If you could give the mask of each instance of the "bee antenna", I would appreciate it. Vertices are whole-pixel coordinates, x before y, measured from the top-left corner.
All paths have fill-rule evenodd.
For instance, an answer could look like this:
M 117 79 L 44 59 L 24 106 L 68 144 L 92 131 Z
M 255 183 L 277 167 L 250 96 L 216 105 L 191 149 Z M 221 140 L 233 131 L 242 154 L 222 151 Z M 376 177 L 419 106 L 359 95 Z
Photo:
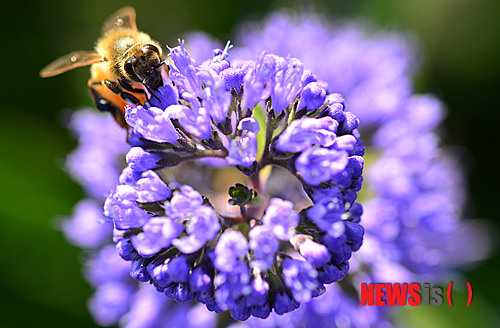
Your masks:
M 161 62 L 155 66 L 154 65 L 154 69 L 161 67 L 164 63 L 165 65 L 165 60 Z

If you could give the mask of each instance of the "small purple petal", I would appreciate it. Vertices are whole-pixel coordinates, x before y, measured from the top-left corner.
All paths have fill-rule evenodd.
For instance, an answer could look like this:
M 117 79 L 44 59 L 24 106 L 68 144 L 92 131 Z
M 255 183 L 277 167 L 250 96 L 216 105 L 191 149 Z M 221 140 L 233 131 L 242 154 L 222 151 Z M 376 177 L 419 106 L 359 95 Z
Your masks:
M 277 238 L 281 240 L 287 240 L 291 238 L 295 233 L 295 228 L 299 222 L 299 217 L 298 213 L 293 210 L 293 203 L 286 200 L 282 200 L 278 198 L 274 198 L 270 200 L 270 204 L 265 213 L 262 219 L 264 225 L 270 227 L 274 233 Z

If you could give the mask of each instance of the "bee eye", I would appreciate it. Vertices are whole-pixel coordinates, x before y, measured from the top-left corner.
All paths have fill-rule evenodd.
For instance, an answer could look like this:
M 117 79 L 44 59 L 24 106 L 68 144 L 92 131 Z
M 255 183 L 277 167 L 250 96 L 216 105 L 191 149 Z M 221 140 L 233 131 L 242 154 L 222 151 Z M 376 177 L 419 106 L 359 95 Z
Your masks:
M 158 48 L 155 46 L 151 44 L 146 44 L 146 45 L 142 47 L 141 51 L 146 53 L 150 51 L 154 51 L 155 52 L 160 56 L 160 52 Z
M 141 82 L 141 80 L 137 75 L 134 69 L 133 65 L 136 60 L 136 58 L 137 57 L 133 56 L 126 60 L 124 67 L 126 73 L 130 79 L 137 82 Z

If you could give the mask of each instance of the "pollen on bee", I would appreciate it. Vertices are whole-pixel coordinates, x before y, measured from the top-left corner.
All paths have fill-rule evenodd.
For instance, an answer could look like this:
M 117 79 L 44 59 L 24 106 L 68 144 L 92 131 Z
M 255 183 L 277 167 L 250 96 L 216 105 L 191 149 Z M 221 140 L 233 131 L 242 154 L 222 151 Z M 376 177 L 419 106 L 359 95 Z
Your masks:
M 73 56 L 70 58 L 71 62 L 76 62 L 77 61 L 77 57 L 75 56 Z
M 123 26 L 123 19 L 119 18 L 121 19 L 119 19 L 115 22 L 116 26 L 120 27 Z

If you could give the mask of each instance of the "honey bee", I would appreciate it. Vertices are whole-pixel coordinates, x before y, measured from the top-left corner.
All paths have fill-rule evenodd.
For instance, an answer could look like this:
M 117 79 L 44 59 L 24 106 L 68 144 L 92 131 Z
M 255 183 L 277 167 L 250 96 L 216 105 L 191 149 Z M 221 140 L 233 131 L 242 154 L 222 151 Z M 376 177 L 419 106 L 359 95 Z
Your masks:
M 94 51 L 74 51 L 57 59 L 41 70 L 40 76 L 44 78 L 58 75 L 74 68 L 91 65 L 91 77 L 88 82 L 88 90 L 98 110 L 111 113 L 119 124 L 123 127 L 127 127 L 124 116 L 126 106 L 130 103 L 135 105 L 144 104 L 150 94 L 154 95 L 153 91 L 164 84 L 164 79 L 168 77 L 168 67 L 165 63 L 165 59 L 160 45 L 147 34 L 137 30 L 135 19 L 135 10 L 131 7 L 124 7 L 119 10 L 103 23 L 102 35 L 97 41 Z

